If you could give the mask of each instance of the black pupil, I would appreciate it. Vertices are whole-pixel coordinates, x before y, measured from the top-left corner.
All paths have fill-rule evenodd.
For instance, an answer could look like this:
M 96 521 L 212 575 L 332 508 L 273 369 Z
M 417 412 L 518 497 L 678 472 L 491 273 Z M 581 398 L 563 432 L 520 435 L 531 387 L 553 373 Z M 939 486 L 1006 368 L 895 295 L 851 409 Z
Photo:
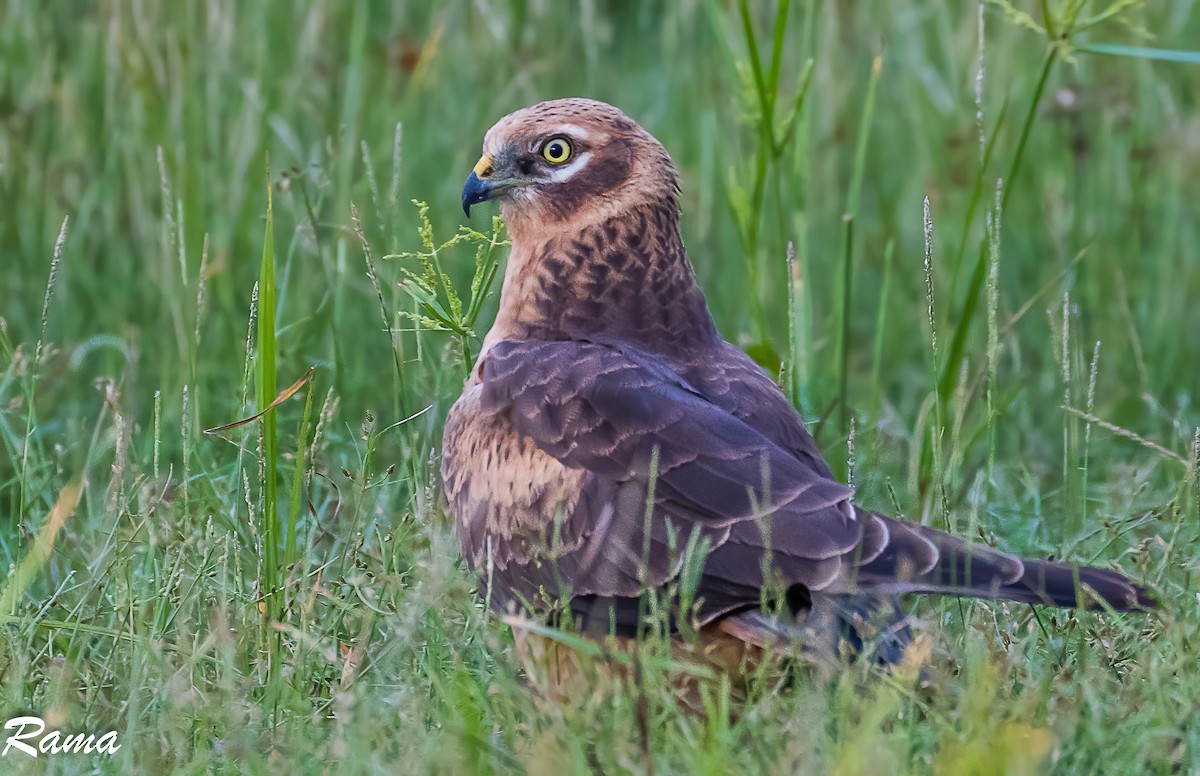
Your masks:
M 550 155 L 554 158 L 559 158 L 564 155 L 565 151 L 563 146 L 560 142 L 556 141 L 550 145 Z

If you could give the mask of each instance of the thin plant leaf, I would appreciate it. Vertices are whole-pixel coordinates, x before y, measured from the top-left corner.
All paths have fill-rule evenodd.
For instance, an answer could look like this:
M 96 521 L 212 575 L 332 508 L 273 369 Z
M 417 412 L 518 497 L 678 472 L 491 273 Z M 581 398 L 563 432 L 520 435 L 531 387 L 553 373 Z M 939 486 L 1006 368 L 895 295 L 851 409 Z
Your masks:
M 1153 441 L 1145 438 L 1134 432 L 1109 422 L 1092 414 L 1064 404 L 1062 410 L 1111 432 L 1116 435 L 1134 442 L 1164 457 L 1177 462 L 1185 466 L 1189 465 L 1188 460 L 1177 453 L 1168 449 Z
M 602 646 L 594 640 L 578 635 L 554 628 L 526 618 L 512 615 L 501 615 L 500 620 L 514 630 L 519 630 L 554 641 L 581 654 L 596 658 L 600 657 L 605 654 Z M 622 663 L 625 656 L 621 653 L 614 653 L 613 657 Z
M 3 590 L 0 594 L 0 623 L 15 619 L 16 604 L 25 592 L 40 568 L 46 563 L 52 553 L 56 538 L 67 518 L 73 514 L 81 495 L 81 481 L 77 478 L 65 486 L 60 492 L 54 505 L 45 519 L 29 551 L 11 573 Z
M 219 426 L 206 429 L 202 433 L 209 434 L 214 434 L 234 428 L 256 421 L 270 411 L 290 398 L 311 379 L 315 371 L 315 367 L 310 367 L 304 375 L 294 383 L 283 391 L 262 410 L 249 417 Z
M 1074 45 L 1074 50 L 1092 54 L 1171 62 L 1200 65 L 1200 51 L 1190 51 L 1149 48 L 1114 44 L 1097 44 Z

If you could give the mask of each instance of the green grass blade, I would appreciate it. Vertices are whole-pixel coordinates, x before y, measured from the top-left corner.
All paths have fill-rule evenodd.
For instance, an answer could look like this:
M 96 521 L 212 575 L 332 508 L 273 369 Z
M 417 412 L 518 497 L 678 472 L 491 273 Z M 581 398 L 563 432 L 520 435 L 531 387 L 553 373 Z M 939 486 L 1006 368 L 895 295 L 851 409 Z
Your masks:
M 850 415 L 848 391 L 849 377 L 851 322 L 853 303 L 853 252 L 854 218 L 852 212 L 843 215 L 843 235 L 842 280 L 840 310 L 839 362 L 837 366 L 839 378 L 838 400 L 840 407 L 840 431 L 845 436 L 849 434 L 849 421 Z
M 276 330 L 276 260 L 274 242 L 274 223 L 271 179 L 268 161 L 267 174 L 267 210 L 259 277 L 259 301 L 255 371 L 255 390 L 259 412 L 267 409 L 277 397 Z M 275 622 L 282 613 L 282 601 L 279 589 L 280 573 L 278 553 L 281 535 L 278 511 L 277 481 L 278 477 L 277 446 L 277 414 L 272 411 L 264 414 L 260 420 L 261 428 L 263 464 L 261 468 L 263 479 L 260 484 L 264 512 L 262 516 L 263 566 L 262 592 L 266 602 L 265 616 L 268 622 Z
M 873 405 L 878 407 L 882 394 L 882 385 L 881 376 L 886 328 L 888 306 L 891 292 L 895 247 L 895 240 L 890 238 L 885 245 L 884 254 L 884 268 L 879 300 L 877 305 L 872 367 L 872 384 L 875 394 Z
M 882 70 L 883 62 L 882 53 L 873 58 L 870 78 L 859 124 L 859 135 L 855 153 L 853 170 L 846 208 L 847 213 L 857 215 L 861 193 L 862 183 L 865 172 L 865 160 L 875 109 L 876 93 Z
M 938 386 L 942 395 L 949 396 L 953 391 L 973 321 L 975 312 L 987 273 L 987 239 L 980 242 L 979 254 L 954 332 Z M 1002 194 L 1001 209 L 1005 210 L 1023 160 L 1028 140 L 1053 64 L 1057 57 L 1057 49 L 1051 45 L 1046 52 L 1034 92 L 1005 181 L 1005 187 Z
M 1074 46 L 1074 50 L 1081 52 L 1106 56 L 1123 57 L 1158 61 L 1200 65 L 1200 51 L 1173 50 L 1139 47 L 1116 44 L 1083 44 Z
M 313 385 L 307 387 L 304 409 L 299 432 L 297 436 L 297 446 L 295 456 L 290 498 L 283 566 L 285 574 L 295 561 L 300 548 L 298 533 L 300 511 L 307 502 L 307 496 L 304 489 L 307 445 L 307 435 L 310 425 L 313 402 Z

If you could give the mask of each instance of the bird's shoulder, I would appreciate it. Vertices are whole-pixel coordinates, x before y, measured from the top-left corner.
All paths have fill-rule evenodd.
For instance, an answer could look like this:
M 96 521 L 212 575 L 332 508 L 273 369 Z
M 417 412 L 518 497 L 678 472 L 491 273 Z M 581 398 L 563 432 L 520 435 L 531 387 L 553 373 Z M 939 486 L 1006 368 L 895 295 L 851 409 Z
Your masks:
M 821 477 L 832 477 L 823 456 L 795 408 L 767 372 L 739 347 L 720 339 L 705 347 L 666 356 L 625 340 L 597 338 L 586 340 L 502 340 L 494 343 L 477 372 L 480 378 L 486 370 L 488 378 L 483 395 L 484 409 L 507 408 L 523 393 L 534 393 L 543 400 L 531 403 L 531 409 L 552 421 L 560 420 L 552 410 L 574 397 L 586 396 L 598 390 L 616 391 L 635 404 L 640 395 L 671 393 L 675 401 L 655 404 L 658 411 L 697 412 L 696 399 L 708 406 L 702 410 L 728 413 L 791 454 Z M 578 416 L 560 419 L 578 421 Z
M 727 341 L 721 341 L 719 345 L 684 364 L 680 376 L 709 401 L 736 417 L 802 461 L 823 477 L 832 477 L 827 464 L 797 410 L 768 373 L 744 351 Z

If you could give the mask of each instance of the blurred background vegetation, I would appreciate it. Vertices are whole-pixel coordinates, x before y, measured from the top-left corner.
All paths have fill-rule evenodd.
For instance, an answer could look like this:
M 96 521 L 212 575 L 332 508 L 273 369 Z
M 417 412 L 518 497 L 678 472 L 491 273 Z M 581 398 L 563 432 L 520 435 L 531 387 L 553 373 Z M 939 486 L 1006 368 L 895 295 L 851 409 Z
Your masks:
M 54 714 L 65 730 L 117 727 L 126 745 L 114 761 L 60 754 L 55 771 L 320 771 L 334 757 L 361 771 L 620 770 L 937 771 L 1197 769 L 1200 765 L 1198 610 L 1200 315 L 1200 56 L 1200 10 L 1192 0 L 976 3 L 464 0 L 441 2 L 2 1 L 0 21 L 0 565 L 11 570 L 0 597 L 0 712 Z M 939 637 L 931 666 L 947 686 L 931 697 L 857 665 L 831 687 L 765 687 L 748 714 L 693 717 L 652 695 L 653 729 L 639 732 L 636 697 L 596 695 L 564 711 L 544 707 L 517 682 L 506 629 L 480 612 L 439 508 L 436 477 L 441 421 L 462 384 L 465 353 L 488 328 L 498 286 L 466 326 L 451 302 L 504 254 L 482 208 L 462 241 L 435 251 L 464 224 L 458 194 L 492 122 L 533 101 L 576 94 L 614 102 L 664 142 L 683 172 L 683 235 L 722 332 L 780 377 L 838 470 L 852 477 L 863 503 L 1018 549 L 1118 565 L 1163 591 L 1163 614 L 1119 619 L 982 605 L 922 604 Z M 263 421 L 202 433 L 253 414 L 315 366 L 310 379 Z M 439 309 L 459 331 L 435 331 Z M 430 266 L 449 277 L 423 287 Z

